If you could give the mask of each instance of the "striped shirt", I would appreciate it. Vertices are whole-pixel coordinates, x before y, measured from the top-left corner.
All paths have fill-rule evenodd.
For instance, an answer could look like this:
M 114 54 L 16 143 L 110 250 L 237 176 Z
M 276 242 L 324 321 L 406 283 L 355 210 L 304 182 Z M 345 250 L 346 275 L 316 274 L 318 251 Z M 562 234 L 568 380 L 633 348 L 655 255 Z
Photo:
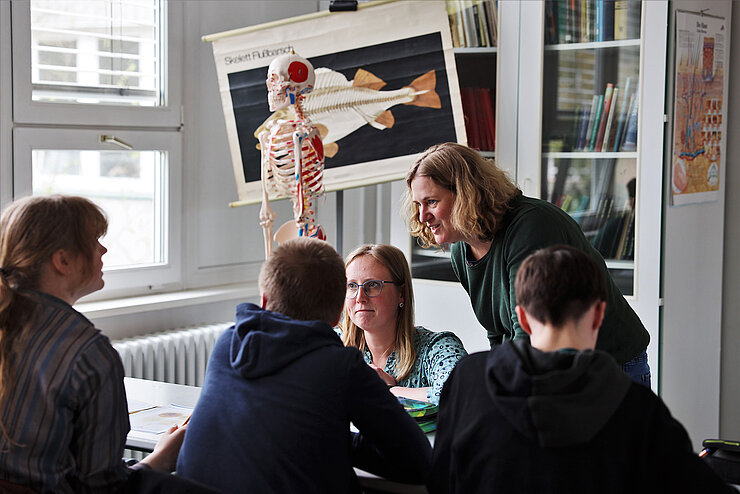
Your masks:
M 16 381 L 5 402 L 0 405 L 3 422 L 10 436 L 20 447 L 0 437 L 0 478 L 30 486 L 41 492 L 109 492 L 111 486 L 126 478 L 129 471 L 121 460 L 129 424 L 121 360 L 108 339 L 87 319 L 64 301 L 43 293 L 27 291 L 39 303 L 34 311 L 35 320 L 22 349 L 14 354 Z

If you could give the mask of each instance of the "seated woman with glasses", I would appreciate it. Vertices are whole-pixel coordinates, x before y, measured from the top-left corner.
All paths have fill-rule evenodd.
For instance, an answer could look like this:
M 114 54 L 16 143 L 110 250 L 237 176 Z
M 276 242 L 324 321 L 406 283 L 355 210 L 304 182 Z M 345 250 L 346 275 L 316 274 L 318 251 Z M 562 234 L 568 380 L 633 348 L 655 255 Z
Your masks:
M 460 339 L 451 332 L 433 332 L 421 326 L 414 326 L 413 295 L 410 270 L 404 254 L 398 248 L 388 245 L 361 245 L 348 256 L 345 265 L 347 280 L 347 297 L 341 335 L 344 345 L 358 348 L 363 354 L 366 361 L 388 385 L 395 395 L 434 403 L 438 403 L 442 387 L 458 360 L 467 354 Z

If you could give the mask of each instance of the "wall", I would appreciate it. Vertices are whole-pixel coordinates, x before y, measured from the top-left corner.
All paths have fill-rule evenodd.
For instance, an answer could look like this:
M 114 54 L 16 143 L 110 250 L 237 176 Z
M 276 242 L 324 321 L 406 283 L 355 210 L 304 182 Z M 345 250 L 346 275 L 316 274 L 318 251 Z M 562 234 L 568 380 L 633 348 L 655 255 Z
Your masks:
M 721 187 L 719 201 L 681 206 L 669 206 L 670 190 L 670 159 L 664 159 L 664 186 L 663 259 L 662 291 L 664 302 L 662 313 L 661 352 L 661 395 L 673 414 L 688 430 L 695 448 L 699 449 L 702 439 L 718 435 L 720 418 L 720 363 L 722 331 L 723 248 L 725 195 L 727 184 L 724 166 L 720 172 Z M 729 20 L 731 16 L 731 1 L 718 0 L 710 3 L 697 1 L 677 1 L 671 3 L 669 40 L 667 101 L 673 102 L 674 14 L 676 8 L 695 12 L 704 9 L 706 13 L 723 16 Z M 672 125 L 666 125 L 666 156 L 671 156 Z M 674 105 L 670 102 L 667 109 L 670 123 Z M 733 163 L 729 156 L 724 163 Z M 725 95 L 728 87 L 725 79 Z
M 725 228 L 723 264 L 724 268 L 722 290 L 722 314 L 720 405 L 720 434 L 722 438 L 740 439 L 740 357 L 740 298 L 740 220 L 740 143 L 734 137 L 740 135 L 740 3 L 732 2 L 732 37 L 730 56 L 730 93 L 728 97 L 727 150 L 726 183 L 727 193 L 725 205 Z
M 11 48 L 10 7 L 9 2 L 0 2 L 0 206 L 5 206 L 12 194 L 12 173 L 10 165 L 11 159 L 12 95 L 11 90 L 12 85 L 11 66 Z

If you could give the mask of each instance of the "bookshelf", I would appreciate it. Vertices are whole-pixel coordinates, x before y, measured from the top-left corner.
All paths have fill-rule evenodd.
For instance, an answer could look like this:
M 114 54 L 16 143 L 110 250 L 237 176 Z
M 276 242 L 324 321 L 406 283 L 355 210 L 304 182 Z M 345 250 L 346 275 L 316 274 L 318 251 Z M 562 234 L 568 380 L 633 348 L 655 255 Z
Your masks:
M 605 259 L 613 277 L 625 295 L 634 295 L 635 210 L 638 169 L 637 137 L 639 114 L 641 3 L 634 1 L 587 0 L 562 2 L 547 0 L 544 7 L 544 36 L 542 90 L 542 142 L 540 196 L 557 205 L 570 214 L 579 224 L 589 240 Z
M 661 52 L 660 45 L 645 44 L 647 31 L 659 33 L 664 29 L 666 2 L 587 0 L 572 0 L 560 2 L 496 2 L 498 26 L 495 46 L 478 47 L 460 46 L 454 50 L 461 87 L 472 86 L 488 87 L 496 92 L 495 123 L 506 122 L 495 129 L 494 151 L 487 151 L 469 138 L 469 142 L 510 172 L 526 195 L 540 197 L 562 206 L 580 223 L 587 237 L 598 245 L 617 284 L 640 314 L 641 303 L 651 315 L 657 307 L 657 289 L 652 301 L 638 295 L 652 283 L 640 279 L 659 279 L 660 212 L 660 189 L 662 181 L 659 167 L 644 167 L 643 163 L 658 163 L 663 160 L 656 147 L 640 149 L 640 139 L 662 130 L 665 51 Z M 448 280 L 446 260 L 412 247 L 412 269 L 421 263 L 437 263 L 439 270 L 428 270 L 419 277 Z M 552 14 L 554 6 L 567 22 L 579 25 L 565 30 Z M 608 87 L 611 91 L 610 110 L 602 117 Z M 590 114 L 596 103 L 601 105 L 602 115 Z M 660 92 L 660 97 L 647 100 L 645 94 Z M 648 250 L 656 260 L 646 262 Z M 596 16 L 597 4 L 601 13 L 600 22 Z M 662 135 L 654 137 L 655 142 L 662 142 Z M 609 21 L 612 29 L 601 29 Z M 466 125 L 472 118 L 466 111 Z M 646 73 L 644 67 L 657 67 Z M 458 6 L 467 2 L 454 1 Z M 630 183 L 634 178 L 634 193 Z
M 582 194 L 590 196 L 581 209 L 570 213 L 585 226 L 587 236 L 595 240 L 600 230 L 596 225 L 618 217 L 616 210 L 627 211 L 629 194 L 627 183 L 635 177 L 634 226 L 622 242 L 621 230 L 616 237 L 616 247 L 632 241 L 633 256 L 607 256 L 607 265 L 618 285 L 651 334 L 648 352 L 655 384 L 659 379 L 658 353 L 660 324 L 663 230 L 663 147 L 665 126 L 670 117 L 665 115 L 669 1 L 652 0 L 632 4 L 632 33 L 623 39 L 576 38 L 564 43 L 552 41 L 546 34 L 546 1 L 501 2 L 497 3 L 498 25 L 496 47 L 486 47 L 490 61 L 477 63 L 464 57 L 483 57 L 482 48 L 461 48 L 456 51 L 457 70 L 474 69 L 482 76 L 490 77 L 496 90 L 496 126 L 495 157 L 498 165 L 512 176 L 525 195 L 547 199 L 553 195 L 559 170 L 563 194 L 580 187 L 579 201 L 569 201 L 578 208 Z M 637 99 L 635 125 L 635 149 L 624 149 L 619 140 L 615 152 L 613 129 L 619 126 L 619 116 L 613 117 L 607 148 L 590 151 L 577 145 L 576 107 L 590 108 L 594 95 L 604 95 L 607 83 L 612 83 L 621 93 Z M 423 280 L 422 317 L 442 318 L 460 284 Z M 416 244 L 409 238 L 400 216 L 390 235 L 395 244 L 408 246 L 406 252 L 414 265 L 420 258 Z M 406 184 L 394 182 L 394 194 L 402 195 Z M 621 110 L 622 96 L 617 96 L 616 110 Z M 583 0 L 567 0 L 571 4 L 583 5 Z M 611 212 L 603 202 L 611 198 Z M 626 88 L 626 76 L 630 78 L 630 89 Z
M 498 49 L 498 2 L 493 0 L 446 0 L 448 14 L 453 41 L 456 65 L 461 94 L 468 146 L 478 149 L 485 157 L 494 158 L 496 146 L 496 73 Z M 412 275 L 414 278 L 458 282 L 452 270 L 448 251 L 440 252 L 418 247 L 412 238 L 411 261 Z M 470 35 L 472 26 L 477 26 L 476 37 Z
M 499 101 L 516 100 L 516 110 L 505 115 L 500 106 L 498 117 L 501 122 L 516 118 L 516 142 L 513 151 L 508 148 L 511 138 L 498 138 L 497 160 L 513 158 L 517 183 L 525 194 L 563 204 L 570 194 L 566 208 L 593 242 L 599 241 L 612 276 L 651 334 L 648 352 L 655 383 L 658 379 L 662 247 L 663 169 L 663 146 L 665 125 L 666 57 L 668 42 L 668 2 L 664 0 L 611 2 L 611 7 L 627 8 L 627 25 L 615 30 L 620 35 L 598 40 L 594 34 L 595 18 L 585 17 L 591 26 L 587 38 L 582 38 L 581 15 L 564 18 L 579 19 L 579 36 L 572 34 L 569 41 L 553 37 L 552 2 L 518 2 L 519 28 L 513 41 L 508 43 L 508 31 L 499 33 Z M 600 148 L 585 147 L 584 135 L 579 141 L 583 111 L 588 110 L 589 120 L 594 98 L 604 96 L 609 83 L 619 91 L 611 128 Z M 633 134 L 627 147 L 616 137 L 623 100 L 627 107 L 633 106 Z M 588 4 L 595 8 L 596 0 L 569 0 L 561 3 L 578 7 Z M 503 78 L 516 67 L 516 84 L 512 85 Z M 630 204 L 629 180 L 635 180 L 634 205 Z M 606 241 L 603 231 L 608 223 L 612 233 L 611 242 Z M 507 25 L 516 24 L 516 20 L 507 18 Z M 509 52 L 516 46 L 516 57 Z

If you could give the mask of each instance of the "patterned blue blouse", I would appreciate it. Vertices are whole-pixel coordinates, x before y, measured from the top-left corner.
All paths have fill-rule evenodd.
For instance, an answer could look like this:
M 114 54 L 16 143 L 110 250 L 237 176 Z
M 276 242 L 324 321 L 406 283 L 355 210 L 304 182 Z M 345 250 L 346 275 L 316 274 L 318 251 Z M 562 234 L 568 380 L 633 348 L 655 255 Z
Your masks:
M 440 394 L 444 383 L 452 371 L 458 360 L 467 355 L 466 351 L 460 339 L 454 334 L 450 332 L 433 332 L 421 326 L 416 326 L 417 331 L 414 341 L 414 345 L 416 353 L 416 360 L 408 377 L 402 381 L 398 381 L 398 386 L 411 388 L 430 387 L 427 391 L 427 400 L 435 404 L 439 404 Z M 383 371 L 397 378 L 395 351 L 390 354 Z M 366 363 L 372 363 L 372 354 L 367 349 L 363 352 Z

